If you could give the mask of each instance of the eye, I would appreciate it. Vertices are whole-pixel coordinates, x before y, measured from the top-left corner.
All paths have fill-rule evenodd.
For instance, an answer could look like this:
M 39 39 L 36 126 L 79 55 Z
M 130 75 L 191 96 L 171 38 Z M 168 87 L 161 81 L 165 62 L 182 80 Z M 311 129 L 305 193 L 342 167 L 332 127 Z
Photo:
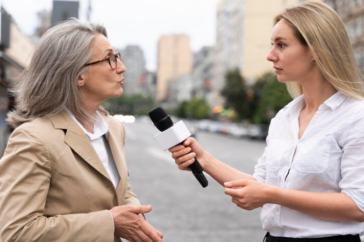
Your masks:
M 279 43 L 278 45 L 280 49 L 282 49 L 287 46 L 283 43 Z

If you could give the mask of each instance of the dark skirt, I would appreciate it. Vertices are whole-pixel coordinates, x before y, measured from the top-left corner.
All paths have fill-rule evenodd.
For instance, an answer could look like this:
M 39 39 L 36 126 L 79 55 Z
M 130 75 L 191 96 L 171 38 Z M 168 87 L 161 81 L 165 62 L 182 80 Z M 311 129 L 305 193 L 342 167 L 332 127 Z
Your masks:
M 359 235 L 343 235 L 331 237 L 315 238 L 296 238 L 280 237 L 276 237 L 272 236 L 268 233 L 267 233 L 263 241 L 268 242 L 359 242 L 361 241 Z

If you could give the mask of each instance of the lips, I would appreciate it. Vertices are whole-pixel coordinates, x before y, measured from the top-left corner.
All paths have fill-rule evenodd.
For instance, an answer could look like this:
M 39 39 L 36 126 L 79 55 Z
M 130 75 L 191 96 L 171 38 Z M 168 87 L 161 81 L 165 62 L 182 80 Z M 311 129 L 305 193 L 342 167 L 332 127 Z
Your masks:
M 273 68 L 276 70 L 281 71 L 279 70 L 283 70 L 284 69 L 280 68 L 274 66 Z

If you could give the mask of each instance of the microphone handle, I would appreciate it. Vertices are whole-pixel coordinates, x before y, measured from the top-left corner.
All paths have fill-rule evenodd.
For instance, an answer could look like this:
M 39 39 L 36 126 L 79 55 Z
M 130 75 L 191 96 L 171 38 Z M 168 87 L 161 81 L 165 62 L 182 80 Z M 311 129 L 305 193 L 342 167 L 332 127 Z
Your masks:
M 208 181 L 204 175 L 203 173 L 203 169 L 202 167 L 196 158 L 195 159 L 195 160 L 189 167 L 191 170 L 196 179 L 197 179 L 203 188 L 207 187 L 208 185 Z M 183 145 L 183 142 L 179 143 L 182 145 Z
M 202 187 L 204 188 L 208 186 L 208 182 L 205 176 L 204 175 L 202 166 L 200 164 L 196 158 L 194 162 L 189 167 L 197 180 L 198 180 Z

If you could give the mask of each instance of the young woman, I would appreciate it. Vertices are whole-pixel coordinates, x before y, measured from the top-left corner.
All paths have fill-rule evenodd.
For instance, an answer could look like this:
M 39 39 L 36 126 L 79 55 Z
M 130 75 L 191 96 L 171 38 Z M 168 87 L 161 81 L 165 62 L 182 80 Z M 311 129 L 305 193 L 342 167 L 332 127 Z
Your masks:
M 184 144 L 171 148 L 172 155 L 180 169 L 184 170 L 197 158 L 207 173 L 225 187 L 225 194 L 231 196 L 234 203 L 242 209 L 251 210 L 262 206 L 261 217 L 262 225 L 267 232 L 266 241 L 360 241 L 359 234 L 363 232 L 364 210 L 364 118 L 364 99 L 363 84 L 344 25 L 337 14 L 325 4 L 318 2 L 310 2 L 288 9 L 277 17 L 272 32 L 272 48 L 267 57 L 271 62 L 280 82 L 286 83 L 294 100 L 281 110 L 271 122 L 265 151 L 255 168 L 253 176 L 247 175 L 228 166 L 215 158 L 207 152 L 192 138 L 186 140 Z

